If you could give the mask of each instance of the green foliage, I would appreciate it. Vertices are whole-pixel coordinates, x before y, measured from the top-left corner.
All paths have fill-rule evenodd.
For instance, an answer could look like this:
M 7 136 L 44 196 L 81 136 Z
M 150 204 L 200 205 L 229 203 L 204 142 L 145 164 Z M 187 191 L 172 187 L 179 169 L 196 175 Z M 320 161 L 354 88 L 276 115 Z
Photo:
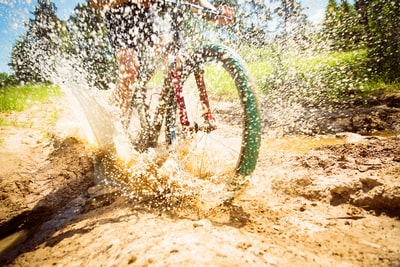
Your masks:
M 46 103 L 53 97 L 61 96 L 61 92 L 59 88 L 55 86 L 46 84 L 25 84 L 27 85 L 10 86 L 0 89 L 0 112 L 21 111 L 25 110 L 33 105 L 40 103 Z
M 33 59 L 30 55 L 31 51 L 33 51 L 30 46 L 27 36 L 20 36 L 16 41 L 13 47 L 11 54 L 11 61 L 10 66 L 16 79 L 22 82 L 31 82 L 40 80 L 39 75 L 35 66 L 35 63 Z
M 223 37 L 225 40 L 230 39 L 231 43 L 236 46 L 246 45 L 254 47 L 263 47 L 266 43 L 268 33 L 267 28 L 269 22 L 272 18 L 272 14 L 269 5 L 266 1 L 252 0 L 241 1 L 233 0 L 217 0 L 213 2 L 215 6 L 222 4 L 228 5 L 234 8 L 236 17 L 234 24 L 217 26 L 218 28 L 224 32 Z
M 372 0 L 367 3 L 369 3 L 366 16 L 368 21 L 367 32 L 367 38 L 368 55 L 371 60 L 371 64 L 373 64 L 386 80 L 393 81 L 400 79 L 400 2 L 391 0 Z
M 388 84 L 381 81 L 375 70 L 369 65 L 368 53 L 366 49 L 362 49 L 344 52 L 331 51 L 313 52 L 307 51 L 301 52 L 294 50 L 284 49 L 278 45 L 271 44 L 269 48 L 261 49 L 253 49 L 245 48 L 241 52 L 248 64 L 251 72 L 255 78 L 259 88 L 266 96 L 270 96 L 272 102 L 275 96 L 293 99 L 314 105 L 330 105 L 340 103 L 347 103 L 351 102 L 358 97 L 368 94 L 379 88 L 388 86 Z M 399 87 L 392 83 L 389 87 L 395 90 Z
M 287 43 L 288 40 L 302 46 L 308 42 L 310 25 L 307 21 L 307 17 L 302 6 L 300 1 L 292 0 L 272 0 L 268 1 L 254 0 L 239 1 L 237 0 L 216 0 L 213 5 L 226 4 L 234 7 L 236 16 L 235 23 L 221 27 L 225 29 L 225 38 L 230 38 L 233 45 L 237 47 L 248 46 L 255 48 L 262 48 L 268 46 L 271 37 L 278 37 L 283 43 Z M 272 29 L 270 24 L 273 18 L 277 18 L 278 24 L 277 29 Z M 274 10 L 270 7 L 277 6 Z M 270 3 L 277 3 L 277 5 L 273 4 Z
M 334 51 L 347 51 L 355 49 L 367 48 L 369 64 L 381 77 L 387 81 L 395 81 L 399 79 L 400 71 L 400 2 L 391 0 L 356 0 L 353 6 L 344 0 L 338 5 L 335 0 L 329 0 L 326 10 L 322 38 Z
M 326 41 L 329 47 L 330 48 L 337 51 L 346 51 L 354 49 L 362 48 L 363 44 L 362 40 L 364 35 L 363 28 L 360 24 L 358 15 L 354 7 L 346 1 L 341 1 L 340 5 L 337 4 L 335 0 L 329 0 L 325 13 L 325 19 L 323 23 L 323 40 Z
M 0 73 L 0 88 L 3 88 L 8 86 L 17 84 L 17 82 L 14 77 L 15 76 L 9 75 L 6 73 Z
M 285 41 L 289 39 L 296 39 L 304 35 L 304 31 L 307 26 L 307 17 L 304 12 L 304 9 L 299 1 L 291 0 L 280 0 L 280 5 L 274 12 L 280 17 L 279 25 L 281 29 L 280 37 Z
M 65 37 L 67 34 L 66 24 L 57 18 L 56 13 L 56 6 L 48 0 L 38 0 L 37 6 L 31 14 L 35 17 L 27 22 L 27 32 L 17 40 L 12 50 L 10 66 L 16 79 L 19 81 L 29 82 L 48 81 L 48 74 L 54 68 L 56 55 L 65 48 Z
M 108 89 L 110 82 L 114 80 L 117 75 L 116 70 L 116 64 L 109 45 L 105 27 L 102 16 L 99 10 L 92 8 L 87 4 L 78 4 L 75 9 L 75 14 L 69 18 L 71 36 L 73 48 L 73 56 L 79 59 L 86 74 L 86 78 L 90 85 L 100 89 Z
M 28 82 L 45 82 L 50 81 L 60 63 L 60 59 L 73 59 L 76 70 L 80 69 L 86 74 L 88 83 L 92 86 L 102 89 L 108 88 L 108 84 L 116 77 L 116 68 L 114 58 L 111 52 L 106 34 L 105 29 L 100 11 L 91 8 L 86 4 L 79 4 L 75 9 L 75 14 L 69 19 L 68 23 L 57 18 L 56 13 L 57 9 L 54 3 L 47 0 L 38 0 L 35 10 L 32 12 L 33 18 L 28 21 L 27 26 L 27 31 L 17 39 L 12 49 L 10 66 L 17 81 Z

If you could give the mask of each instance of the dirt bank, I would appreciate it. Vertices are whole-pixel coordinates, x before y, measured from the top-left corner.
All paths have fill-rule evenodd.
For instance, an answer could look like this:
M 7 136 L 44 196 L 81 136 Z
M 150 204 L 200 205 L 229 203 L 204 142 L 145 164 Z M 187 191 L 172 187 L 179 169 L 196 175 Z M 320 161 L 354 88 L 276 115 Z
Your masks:
M 352 133 L 338 133 L 334 135 L 282 137 L 278 138 L 265 133 L 258 167 L 245 189 L 232 201 L 226 201 L 214 207 L 205 207 L 197 204 L 196 199 L 183 199 L 172 203 L 163 203 L 164 199 L 132 199 L 122 196 L 117 188 L 100 183 L 92 151 L 79 138 L 75 132 L 60 132 L 56 127 L 43 125 L 43 118 L 53 106 L 44 106 L 16 115 L 32 121 L 31 127 L 5 127 L 1 129 L 0 162 L 0 231 L 2 238 L 0 249 L 0 265 L 15 266 L 252 266 L 400 266 L 400 260 L 400 181 L 400 140 L 395 134 L 389 137 L 367 137 Z M 383 104 L 374 106 L 378 111 L 390 109 L 393 115 L 398 108 Z M 395 132 L 398 122 L 392 121 L 390 131 Z

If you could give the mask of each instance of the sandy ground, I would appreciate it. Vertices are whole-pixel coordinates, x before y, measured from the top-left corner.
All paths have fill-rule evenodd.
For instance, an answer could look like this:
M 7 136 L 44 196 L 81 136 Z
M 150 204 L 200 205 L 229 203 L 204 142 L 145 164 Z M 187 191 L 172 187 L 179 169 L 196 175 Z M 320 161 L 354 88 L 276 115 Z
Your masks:
M 0 265 L 13 266 L 300 266 L 400 266 L 400 139 L 394 135 L 387 137 L 367 137 L 350 133 L 341 133 L 336 135 L 279 137 L 264 134 L 258 167 L 245 188 L 234 198 L 211 207 L 200 205 L 196 199 L 131 199 L 121 194 L 116 188 L 100 183 L 94 153 L 81 138 L 78 130 L 65 131 L 68 120 L 63 121 L 63 131 L 52 124 L 49 115 L 56 110 L 61 116 L 63 107 L 49 104 L 11 115 L 23 122 L 30 121 L 30 125 L 3 127 L 0 131 L 2 141 L 0 145 L 0 235 Z

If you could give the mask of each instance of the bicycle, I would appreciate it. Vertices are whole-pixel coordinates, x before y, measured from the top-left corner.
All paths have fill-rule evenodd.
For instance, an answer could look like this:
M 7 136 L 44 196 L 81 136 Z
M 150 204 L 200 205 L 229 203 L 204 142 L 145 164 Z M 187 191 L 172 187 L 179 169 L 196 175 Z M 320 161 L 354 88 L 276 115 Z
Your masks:
M 163 75 L 163 83 L 161 91 L 151 94 L 153 81 L 157 75 L 154 69 L 146 70 L 141 70 L 130 109 L 138 114 L 130 114 L 132 122 L 136 117 L 139 121 L 130 136 L 134 136 L 132 141 L 137 150 L 143 151 L 158 145 L 162 129 L 165 133 L 164 142 L 170 146 L 182 142 L 194 142 L 196 149 L 192 146 L 189 150 L 200 149 L 199 158 L 194 161 L 203 169 L 205 165 L 211 168 L 231 168 L 236 176 L 248 176 L 253 172 L 256 166 L 261 142 L 261 134 L 262 130 L 260 113 L 254 86 L 251 80 L 244 62 L 236 53 L 225 45 L 217 44 L 205 44 L 190 54 L 184 54 L 177 59 L 176 55 L 182 51 L 181 33 L 183 21 L 182 17 L 189 10 L 195 9 L 202 16 L 208 18 L 219 18 L 217 12 L 190 3 L 170 0 L 159 1 L 161 9 L 170 11 L 172 32 L 174 39 L 167 52 L 173 55 L 174 60 L 169 65 Z M 218 71 L 224 72 L 222 80 L 231 82 L 231 86 L 236 88 L 236 99 L 222 100 L 223 96 L 216 94 L 208 85 L 208 76 L 215 77 Z M 226 108 L 231 112 L 236 112 L 242 121 L 236 121 L 226 113 Z M 217 158 L 211 159 L 201 153 L 218 154 Z M 213 166 L 221 161 L 228 162 L 226 166 Z M 185 160 L 186 152 L 181 155 L 181 160 Z M 153 101 L 156 96 L 159 100 L 156 105 Z M 208 66 L 215 61 L 217 66 Z M 235 143 L 237 147 L 233 148 Z

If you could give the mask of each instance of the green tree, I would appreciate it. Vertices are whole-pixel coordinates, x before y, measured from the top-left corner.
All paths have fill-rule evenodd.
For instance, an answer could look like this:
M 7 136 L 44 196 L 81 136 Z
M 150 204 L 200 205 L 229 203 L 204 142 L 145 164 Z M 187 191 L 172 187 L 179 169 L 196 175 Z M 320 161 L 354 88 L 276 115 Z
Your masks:
M 354 7 L 356 11 L 359 18 L 359 22 L 361 26 L 362 28 L 363 26 L 364 35 L 364 39 L 366 36 L 370 36 L 369 30 L 368 15 L 368 8 L 370 1 L 371 0 L 355 0 Z
M 18 38 L 14 44 L 11 53 L 11 58 L 10 67 L 16 80 L 23 82 L 32 82 L 40 80 L 40 76 L 35 67 L 35 63 L 30 56 L 32 48 L 30 43 L 26 35 L 23 35 Z
M 346 51 L 363 47 L 364 43 L 363 42 L 365 34 L 364 28 L 360 22 L 360 18 L 354 6 L 350 4 L 345 0 L 341 0 L 340 5 L 336 4 L 335 0 L 329 0 L 325 13 L 325 19 L 323 24 L 324 28 L 323 32 L 324 38 L 328 43 L 330 48 L 336 50 Z
M 55 64 L 58 58 L 56 57 L 62 50 L 65 46 L 64 39 L 66 29 L 66 25 L 56 15 L 57 8 L 56 8 L 55 4 L 48 0 L 38 0 L 38 4 L 33 13 L 34 18 L 29 21 L 27 27 L 27 36 L 31 46 L 30 56 L 33 62 L 35 62 L 34 67 L 39 76 L 42 81 L 48 81 L 49 76 L 53 73 Z
M 338 29 L 337 42 L 339 47 L 343 50 L 349 50 L 356 49 L 362 46 L 363 35 L 364 35 L 363 29 L 356 11 L 353 5 L 349 4 L 346 0 L 342 0 L 338 14 Z
M 229 39 L 231 42 L 239 47 L 244 44 L 254 47 L 260 47 L 266 44 L 268 23 L 271 19 L 271 13 L 266 1 L 260 0 L 247 0 L 243 1 L 231 0 L 216 0 L 213 5 L 217 6 L 223 4 L 229 5 L 235 9 L 236 18 L 233 24 L 219 26 L 218 28 L 224 32 L 223 37 L 225 39 Z
M 379 77 L 387 79 L 389 81 L 398 80 L 400 75 L 400 2 L 391 0 L 355 0 L 354 5 L 350 5 L 346 0 L 341 0 L 340 6 L 333 0 L 329 0 L 325 15 L 323 34 L 324 39 L 328 42 L 330 48 L 337 50 L 348 50 L 366 47 L 370 61 L 370 66 L 373 67 Z
M 109 45 L 103 20 L 99 10 L 91 8 L 88 4 L 78 4 L 75 9 L 75 14 L 69 18 L 70 30 L 72 34 L 72 42 L 74 46 L 73 54 L 80 62 L 87 75 L 87 80 L 89 84 L 98 88 L 103 89 L 108 88 L 108 84 L 116 77 L 116 67 L 114 58 Z
M 27 30 L 24 36 L 20 38 L 14 46 L 12 54 L 12 60 L 10 66 L 15 74 L 16 79 L 24 81 L 48 81 L 50 74 L 54 68 L 56 61 L 56 57 L 62 50 L 66 48 L 65 41 L 67 34 L 66 24 L 57 18 L 56 13 L 56 6 L 48 0 L 38 0 L 37 5 L 32 13 L 33 17 L 27 24 Z
M 290 44 L 292 45 L 294 44 L 304 46 L 304 41 L 308 40 L 307 32 L 310 25 L 307 20 L 307 17 L 302 6 L 300 2 L 293 0 L 280 0 L 279 5 L 274 11 L 278 16 L 280 18 L 278 28 L 278 37 L 284 45 Z
M 13 76 L 8 74 L 4 72 L 0 72 L 0 88 L 4 88 L 5 87 L 16 84 L 16 82 Z
M 237 12 L 238 19 L 236 21 L 236 32 L 239 40 L 241 40 L 248 45 L 255 47 L 261 47 L 267 45 L 267 29 L 269 21 L 272 19 L 271 15 L 271 11 L 266 2 L 267 1 L 255 0 L 244 1 L 240 7 Z
M 346 51 L 358 48 L 363 44 L 362 42 L 364 34 L 363 26 L 362 28 L 359 18 L 356 11 L 354 7 L 345 0 L 341 0 L 340 6 L 337 4 L 335 0 L 329 0 L 325 13 L 325 19 L 323 23 L 323 38 L 327 43 L 329 48 L 336 50 L 342 50 Z
M 368 55 L 374 65 L 379 73 L 389 80 L 395 80 L 400 78 L 400 2 L 391 0 L 371 0 L 362 2 L 358 1 L 358 8 L 364 23 L 368 23 L 365 31 L 367 36 L 366 45 L 368 49 Z M 361 12 L 365 12 L 361 7 L 366 4 L 366 14 Z
M 325 10 L 325 17 L 323 22 L 323 26 L 324 36 L 327 40 L 332 40 L 336 37 L 335 27 L 337 23 L 337 14 L 339 10 L 339 8 L 335 0 L 328 0 L 328 2 L 327 6 Z

